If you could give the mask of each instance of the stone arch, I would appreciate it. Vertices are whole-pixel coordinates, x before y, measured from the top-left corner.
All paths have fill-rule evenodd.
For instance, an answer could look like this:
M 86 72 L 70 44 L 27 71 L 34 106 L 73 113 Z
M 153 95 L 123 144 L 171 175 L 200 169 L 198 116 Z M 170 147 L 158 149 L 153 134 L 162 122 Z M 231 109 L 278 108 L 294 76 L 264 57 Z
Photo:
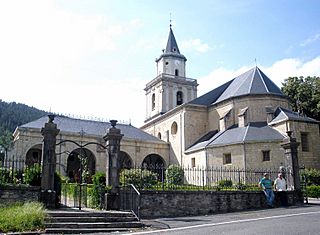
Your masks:
M 178 126 L 176 122 L 174 121 L 171 126 L 171 133 L 172 135 L 176 135 L 178 130 Z
M 162 168 L 166 166 L 165 160 L 159 155 L 157 154 L 148 154 L 144 159 L 142 163 L 142 167 L 149 169 L 156 168 Z
M 120 151 L 119 156 L 119 168 L 122 169 L 131 169 L 133 166 L 133 162 L 131 157 L 126 152 L 122 151 Z
M 28 150 L 26 154 L 25 163 L 28 167 L 32 166 L 37 163 L 41 164 L 42 150 L 42 144 L 38 144 L 34 145 L 30 148 Z
M 91 178 L 95 173 L 95 171 L 96 159 L 94 155 L 89 149 L 85 148 L 77 148 L 72 151 L 68 156 L 67 161 L 67 175 L 69 178 L 71 182 L 80 182 L 81 176 L 81 163 L 80 158 L 82 155 L 84 159 L 87 159 L 87 163 L 88 177 L 85 178 L 87 179 L 82 179 L 82 182 L 85 181 L 88 183 L 91 183 Z

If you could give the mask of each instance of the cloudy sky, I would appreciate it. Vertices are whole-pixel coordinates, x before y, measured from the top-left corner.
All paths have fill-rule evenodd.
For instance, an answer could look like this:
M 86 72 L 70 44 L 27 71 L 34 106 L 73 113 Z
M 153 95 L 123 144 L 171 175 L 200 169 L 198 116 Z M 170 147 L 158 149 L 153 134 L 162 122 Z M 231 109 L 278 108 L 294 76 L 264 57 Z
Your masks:
M 45 0 L 33 1 L 0 0 L 0 99 L 7 102 L 20 102 L 43 110 L 89 118 L 116 119 L 131 123 L 138 127 L 142 125 L 145 117 L 145 84 L 156 76 L 155 58 L 159 56 L 166 43 L 169 31 L 170 13 L 174 32 L 181 53 L 187 57 L 187 77 L 198 79 L 198 96 L 239 75 L 257 64 L 279 87 L 288 76 L 320 76 L 320 20 L 319 15 L 320 1 L 316 0 L 301 1 L 285 0 L 169 0 L 156 1 L 150 0 L 73 0 L 63 1 Z

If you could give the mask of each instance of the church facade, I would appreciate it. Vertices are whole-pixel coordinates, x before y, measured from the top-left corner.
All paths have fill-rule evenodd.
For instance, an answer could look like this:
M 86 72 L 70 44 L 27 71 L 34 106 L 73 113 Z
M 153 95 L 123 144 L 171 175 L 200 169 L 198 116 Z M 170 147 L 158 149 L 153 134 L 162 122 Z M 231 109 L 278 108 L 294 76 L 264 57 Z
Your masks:
M 268 168 L 277 168 L 285 164 L 284 151 L 281 146 L 284 140 L 288 137 L 287 132 L 291 132 L 300 144 L 298 151 L 300 164 L 308 168 L 315 168 L 320 169 L 320 151 L 319 122 L 315 120 L 291 111 L 289 100 L 282 92 L 259 68 L 255 67 L 205 94 L 197 98 L 197 80 L 186 77 L 185 68 L 186 58 L 180 52 L 171 27 L 166 48 L 161 56 L 156 60 L 157 68 L 157 77 L 146 85 L 147 112 L 145 124 L 140 128 L 150 134 L 170 143 L 170 154 L 168 160 L 170 164 L 177 164 L 187 167 L 205 167 L 228 166 L 245 169 Z
M 171 25 L 166 48 L 156 61 L 157 71 L 156 77 L 146 84 L 145 90 L 146 98 L 146 119 L 144 124 L 140 129 L 130 125 L 121 124 L 117 125 L 123 135 L 119 163 L 121 168 L 139 167 L 144 165 L 161 166 L 166 167 L 173 164 L 189 167 L 218 167 L 222 166 L 246 169 L 267 168 L 277 168 L 285 164 L 285 155 L 281 145 L 291 131 L 300 144 L 298 151 L 300 165 L 310 168 L 320 169 L 320 147 L 319 122 L 315 120 L 291 111 L 288 99 L 276 85 L 259 68 L 255 67 L 205 94 L 197 98 L 197 80 L 186 77 L 186 57 L 180 53 Z M 100 171 L 104 173 L 107 160 L 106 151 L 97 145 L 88 145 L 84 150 L 69 142 L 57 145 L 57 169 L 61 174 L 74 178 L 80 167 L 79 155 L 82 150 L 88 158 L 88 165 L 90 174 Z M 100 122 L 88 120 L 81 120 L 57 115 L 55 122 L 60 130 L 57 141 L 70 140 L 83 144 L 91 142 L 103 144 L 103 137 L 111 126 L 109 122 Z M 47 116 L 18 127 L 14 133 L 14 146 L 13 155 L 24 160 L 28 166 L 41 161 L 42 142 L 41 129 L 47 121 Z

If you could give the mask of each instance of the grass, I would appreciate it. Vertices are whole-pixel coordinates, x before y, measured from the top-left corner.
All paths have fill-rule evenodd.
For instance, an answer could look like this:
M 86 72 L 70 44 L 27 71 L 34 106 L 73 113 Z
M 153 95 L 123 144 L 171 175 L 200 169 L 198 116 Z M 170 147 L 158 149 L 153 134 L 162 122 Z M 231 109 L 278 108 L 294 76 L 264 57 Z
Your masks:
M 33 231 L 44 229 L 45 212 L 42 204 L 37 202 L 29 202 L 24 204 L 18 203 L 0 207 L 0 233 L 14 232 Z

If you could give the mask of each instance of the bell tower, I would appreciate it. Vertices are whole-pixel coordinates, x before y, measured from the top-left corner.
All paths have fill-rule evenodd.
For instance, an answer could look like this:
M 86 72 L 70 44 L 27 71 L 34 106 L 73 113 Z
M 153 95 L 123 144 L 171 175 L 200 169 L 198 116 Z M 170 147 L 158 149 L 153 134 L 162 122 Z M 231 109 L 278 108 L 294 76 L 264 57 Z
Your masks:
M 155 60 L 156 64 L 157 76 L 147 84 L 144 90 L 146 91 L 146 118 L 145 123 L 161 115 L 174 108 L 190 101 L 197 97 L 197 80 L 186 77 L 186 62 L 187 60 L 185 56 L 181 54 L 173 32 L 171 24 L 170 25 L 169 36 L 165 50 L 164 48 L 160 57 Z

